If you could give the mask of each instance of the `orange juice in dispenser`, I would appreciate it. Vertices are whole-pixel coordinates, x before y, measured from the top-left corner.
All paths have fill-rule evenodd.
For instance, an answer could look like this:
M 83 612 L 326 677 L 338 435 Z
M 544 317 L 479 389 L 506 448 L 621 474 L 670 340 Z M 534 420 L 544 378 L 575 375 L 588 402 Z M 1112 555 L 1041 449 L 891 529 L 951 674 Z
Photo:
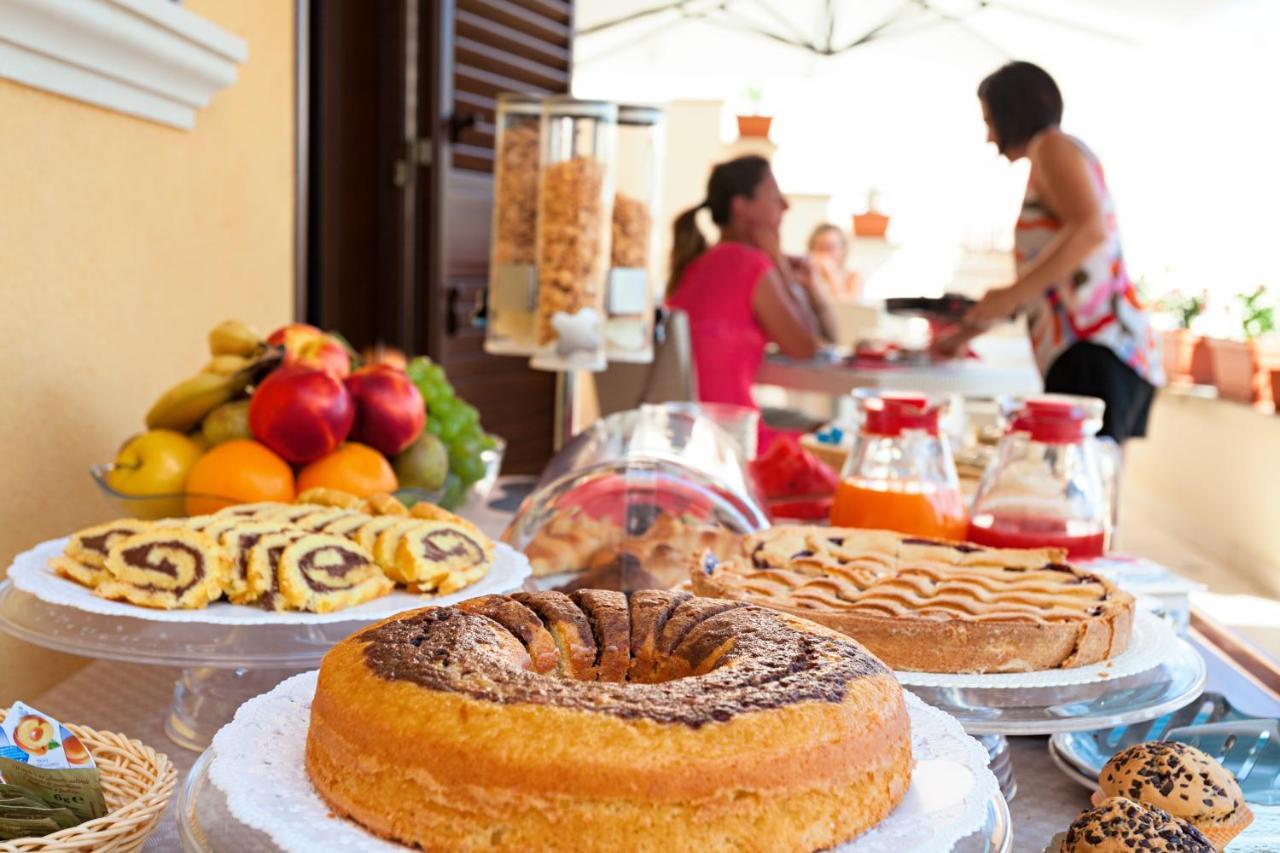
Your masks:
M 939 430 L 939 418 L 945 407 L 945 399 L 914 393 L 897 393 L 860 390 L 853 395 L 860 415 L 860 428 L 837 489 L 829 522 L 834 526 L 893 530 L 907 535 L 959 541 L 965 538 L 968 521 L 947 436 Z

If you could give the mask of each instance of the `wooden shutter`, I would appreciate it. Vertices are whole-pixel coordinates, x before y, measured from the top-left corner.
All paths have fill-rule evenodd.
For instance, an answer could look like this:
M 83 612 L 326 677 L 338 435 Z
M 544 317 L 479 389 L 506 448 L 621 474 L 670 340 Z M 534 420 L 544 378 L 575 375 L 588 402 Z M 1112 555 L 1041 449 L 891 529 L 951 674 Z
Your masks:
M 423 67 L 439 70 L 434 81 L 423 80 L 424 120 L 430 122 L 420 133 L 431 140 L 433 152 L 423 218 L 427 262 L 423 265 L 427 310 L 421 315 L 428 352 L 444 366 L 459 393 L 480 409 L 484 424 L 508 439 L 506 473 L 538 473 L 551 456 L 554 415 L 555 374 L 529 370 L 526 358 L 496 357 L 483 352 L 484 329 L 474 320 L 487 286 L 492 197 L 495 102 L 499 92 L 567 93 L 570 87 L 573 10 L 570 0 L 434 0 L 431 14 L 423 16 Z

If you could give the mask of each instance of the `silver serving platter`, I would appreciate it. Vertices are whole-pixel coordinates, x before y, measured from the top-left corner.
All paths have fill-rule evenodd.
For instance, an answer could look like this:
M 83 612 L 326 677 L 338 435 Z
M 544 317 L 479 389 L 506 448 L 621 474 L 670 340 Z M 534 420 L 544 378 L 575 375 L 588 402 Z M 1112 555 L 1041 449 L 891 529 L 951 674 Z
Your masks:
M 1113 754 L 1135 744 L 1152 740 L 1171 739 L 1192 743 L 1218 760 L 1240 780 L 1243 793 L 1250 803 L 1280 804 L 1280 748 L 1275 720 L 1253 720 L 1238 710 L 1220 693 L 1204 693 L 1195 702 L 1151 721 L 1098 730 L 1054 734 L 1049 743 L 1050 756 L 1066 776 L 1089 788 L 1094 788 L 1102 768 Z

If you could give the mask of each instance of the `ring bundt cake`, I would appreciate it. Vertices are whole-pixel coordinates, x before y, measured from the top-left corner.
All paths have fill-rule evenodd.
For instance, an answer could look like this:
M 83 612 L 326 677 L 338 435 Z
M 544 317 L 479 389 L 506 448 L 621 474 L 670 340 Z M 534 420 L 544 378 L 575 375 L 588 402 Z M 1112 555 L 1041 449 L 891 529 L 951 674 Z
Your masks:
M 820 850 L 850 839 L 887 817 L 908 789 L 912 764 L 909 724 L 901 689 L 890 672 L 855 641 L 806 620 L 753 605 L 665 591 L 618 592 L 582 590 L 482 597 L 451 607 L 424 609 L 394 616 L 339 643 L 323 659 L 311 716 L 305 759 L 312 782 L 331 807 L 382 836 L 433 850 L 519 849 L 628 850 Z

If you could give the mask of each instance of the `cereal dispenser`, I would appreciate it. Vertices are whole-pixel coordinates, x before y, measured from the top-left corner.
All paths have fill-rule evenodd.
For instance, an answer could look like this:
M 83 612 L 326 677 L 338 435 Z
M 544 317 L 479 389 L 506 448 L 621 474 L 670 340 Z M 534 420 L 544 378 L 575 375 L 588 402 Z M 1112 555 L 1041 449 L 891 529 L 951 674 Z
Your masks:
M 503 355 L 531 355 L 536 349 L 534 316 L 537 294 L 536 249 L 542 105 L 543 97 L 533 95 L 502 93 L 497 97 L 496 118 L 494 197 L 485 348 L 488 353 Z
M 659 242 L 655 226 L 660 216 L 659 197 L 664 139 L 664 113 L 656 107 L 620 105 L 618 114 L 617 173 L 612 215 L 611 263 L 606 298 L 606 348 L 608 361 L 648 363 L 653 359 L 653 300 L 661 294 Z
M 603 370 L 606 364 L 604 329 L 605 288 L 609 266 L 618 108 L 615 104 L 560 96 L 547 99 L 542 106 L 541 168 L 537 224 L 537 271 L 538 289 L 534 315 L 534 332 L 537 348 L 530 365 L 541 370 Z

